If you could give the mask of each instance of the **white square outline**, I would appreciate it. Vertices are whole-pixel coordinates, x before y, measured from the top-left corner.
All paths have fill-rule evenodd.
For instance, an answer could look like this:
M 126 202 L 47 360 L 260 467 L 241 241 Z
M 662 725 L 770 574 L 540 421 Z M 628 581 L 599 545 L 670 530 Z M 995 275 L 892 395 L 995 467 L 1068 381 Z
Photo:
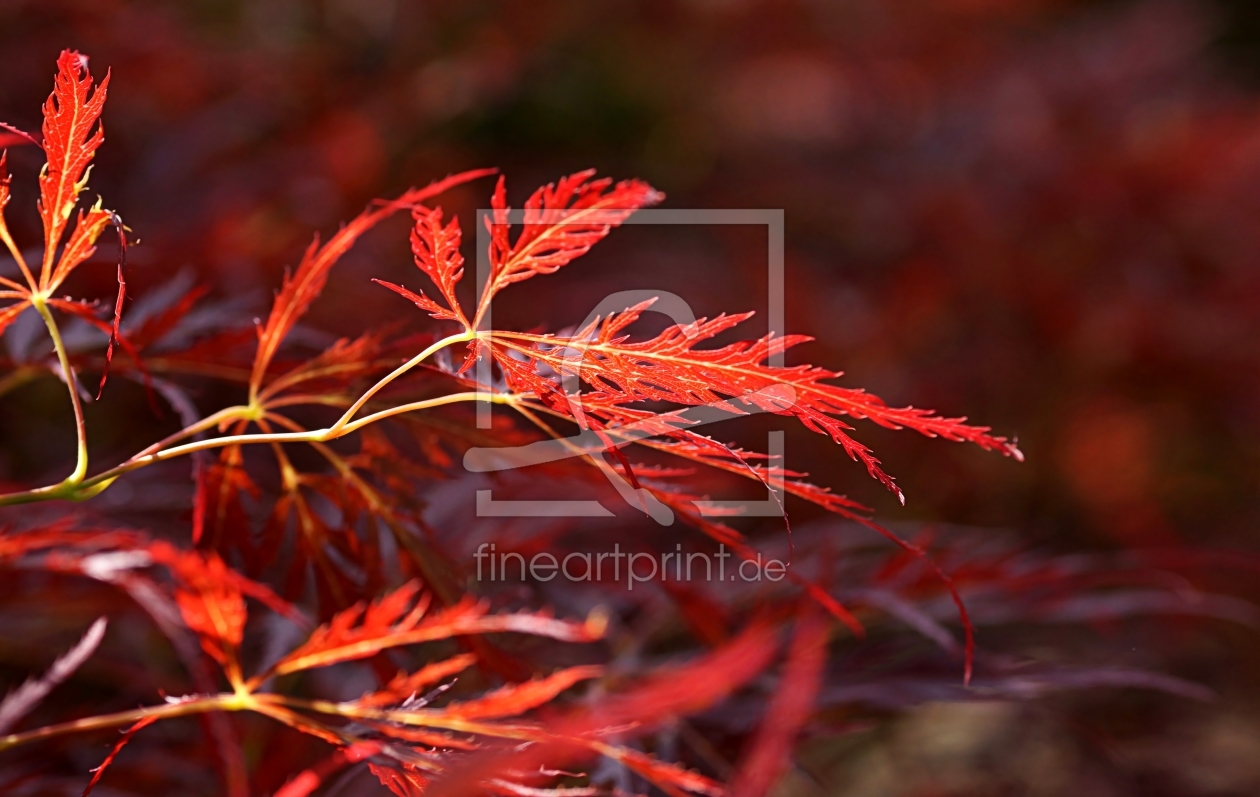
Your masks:
M 675 225 L 742 226 L 765 225 L 768 231 L 767 330 L 769 334 L 786 335 L 784 210 L 780 209 L 680 209 L 648 208 L 635 211 L 618 225 Z M 544 500 L 540 501 L 496 501 L 489 489 L 476 491 L 476 516 L 481 517 L 611 517 L 615 514 L 597 501 Z M 770 474 L 766 499 L 758 501 L 738 500 L 709 500 L 693 502 L 702 516 L 726 516 L 736 512 L 743 516 L 778 517 L 783 514 L 783 477 Z M 490 228 L 496 210 L 479 207 L 476 219 L 476 285 L 480 296 L 489 279 L 491 267 L 489 262 Z M 474 368 L 477 383 L 476 426 L 480 429 L 491 428 L 493 403 L 490 399 L 493 376 L 492 357 L 478 359 Z M 768 462 L 779 461 L 780 473 L 786 470 L 783 431 L 769 431 L 767 450 Z M 784 348 L 771 346 L 766 356 L 769 367 L 784 367 Z M 507 225 L 519 225 L 525 222 L 525 208 L 514 208 L 507 211 Z M 478 325 L 478 332 L 492 329 L 492 299 L 488 303 Z

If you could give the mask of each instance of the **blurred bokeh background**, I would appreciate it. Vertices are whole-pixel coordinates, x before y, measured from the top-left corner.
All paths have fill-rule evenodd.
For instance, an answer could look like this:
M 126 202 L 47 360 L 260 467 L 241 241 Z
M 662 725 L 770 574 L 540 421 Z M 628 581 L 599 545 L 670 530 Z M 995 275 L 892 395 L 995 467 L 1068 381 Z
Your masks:
M 893 401 L 964 414 L 1020 439 L 1026 464 L 880 430 L 863 432 L 910 497 L 904 509 L 826 445 L 790 437 L 789 463 L 874 506 L 889 523 L 981 527 L 1057 553 L 1191 546 L 1255 551 L 1260 498 L 1260 13 L 1253 2 L 1134 0 L 650 0 L 618 3 L 367 0 L 90 0 L 0 0 L 0 119 L 36 129 L 58 50 L 77 47 L 114 75 L 105 120 L 109 143 L 98 159 L 91 187 L 119 209 L 142 243 L 133 250 L 132 293 L 138 297 L 184 272 L 262 313 L 284 266 L 295 262 L 313 230 L 329 231 L 372 199 L 467 167 L 502 167 L 515 203 L 536 185 L 581 168 L 651 181 L 675 208 L 783 208 L 787 225 L 788 330 L 818 338 L 800 354 Z M 929 705 L 801 755 L 815 782 L 784 785 L 800 794 L 1025 794 L 1260 794 L 1260 651 L 1254 633 L 1227 623 L 1162 622 L 1133 642 L 1135 661 L 1204 683 L 1221 695 L 1215 703 L 1096 690 L 1048 705 Z M 764 233 L 754 230 L 673 232 L 630 227 L 571 273 L 520 287 L 520 304 L 495 310 L 516 324 L 575 324 L 611 289 L 660 288 L 683 294 L 701 315 L 764 307 Z M 401 278 L 410 273 L 402 235 L 373 237 L 341 267 L 310 323 L 347 334 L 398 308 L 366 275 Z M 63 420 L 32 394 L 24 411 L 0 419 L 0 481 L 59 461 L 32 432 L 32 417 Z M 111 270 L 77 276 L 80 295 L 111 295 Z M 461 213 L 485 205 L 488 183 L 455 194 Z M 13 170 L 35 169 L 38 152 L 13 149 Z M 27 180 L 15 186 L 15 207 L 34 201 Z M 1125 626 L 1096 629 L 1127 647 Z

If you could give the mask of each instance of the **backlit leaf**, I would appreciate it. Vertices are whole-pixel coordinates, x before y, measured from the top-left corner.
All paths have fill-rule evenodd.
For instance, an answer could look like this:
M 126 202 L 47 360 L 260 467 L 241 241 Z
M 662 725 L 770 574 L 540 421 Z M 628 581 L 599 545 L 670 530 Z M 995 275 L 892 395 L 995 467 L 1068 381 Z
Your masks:
M 568 176 L 535 191 L 525 202 L 523 225 L 514 242 L 510 240 L 510 222 L 504 179 L 500 177 L 491 200 L 493 214 L 484 221 L 491 235 L 489 255 L 491 272 L 482 292 L 474 325 L 480 320 L 495 295 L 508 285 L 541 274 L 553 273 L 587 251 L 638 209 L 660 202 L 665 196 L 642 181 L 628 180 L 614 184 L 610 178 L 592 179 L 596 171 L 588 170 Z
M 44 105 L 43 145 L 47 158 L 47 166 L 40 176 L 40 194 L 39 209 L 45 232 L 45 249 L 40 281 L 43 288 L 54 284 L 53 265 L 65 228 L 81 192 L 85 188 L 89 166 L 104 138 L 103 128 L 99 123 L 110 79 L 109 74 L 93 89 L 93 79 L 88 70 L 86 55 L 66 49 L 58 58 L 58 71 L 52 93 Z
M 603 627 L 595 620 L 579 623 L 531 613 L 489 614 L 487 605 L 470 599 L 427 616 L 429 601 L 426 596 L 416 600 L 419 587 L 414 581 L 368 606 L 359 605 L 339 613 L 327 624 L 317 629 L 305 643 L 279 661 L 274 670 L 278 675 L 367 657 L 385 649 L 471 634 L 514 632 L 543 636 L 570 642 L 592 641 L 602 635 Z
M 380 222 L 402 209 L 410 208 L 453 187 L 494 172 L 488 169 L 461 173 L 432 183 L 424 188 L 409 190 L 396 199 L 366 210 L 320 245 L 318 239 L 312 241 L 294 272 L 286 277 L 274 301 L 271 312 L 259 331 L 259 342 L 250 382 L 251 388 L 255 392 L 262 386 L 269 366 L 285 337 L 324 288 L 329 270 L 361 236 Z

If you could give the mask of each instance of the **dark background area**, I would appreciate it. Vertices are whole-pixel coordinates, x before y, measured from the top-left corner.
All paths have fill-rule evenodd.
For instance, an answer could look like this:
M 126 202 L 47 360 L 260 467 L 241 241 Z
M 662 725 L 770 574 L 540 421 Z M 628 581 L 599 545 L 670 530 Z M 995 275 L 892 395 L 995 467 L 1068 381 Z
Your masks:
M 438 3 L 362 0 L 155 3 L 0 0 L 0 119 L 35 129 L 57 52 L 72 46 L 113 72 L 103 148 L 91 184 L 140 236 L 132 257 L 132 295 L 142 297 L 184 271 L 262 313 L 279 278 L 318 229 L 326 234 L 372 199 L 469 167 L 500 166 L 517 205 L 535 186 L 581 168 L 647 180 L 668 194 L 665 208 L 784 208 L 787 229 L 788 331 L 816 337 L 795 359 L 835 367 L 889 401 L 963 414 L 1020 440 L 1026 464 L 880 429 L 862 432 L 909 496 L 904 509 L 836 451 L 805 434 L 789 438 L 789 464 L 875 507 L 886 522 L 981 527 L 1058 553 L 1190 546 L 1253 551 L 1260 512 L 1260 9 L 1251 2 L 927 0 Z M 836 794 L 1254 794 L 1260 785 L 1256 636 L 1234 625 L 1185 621 L 1139 633 L 1145 663 L 1212 686 L 1222 698 L 1209 706 L 1161 696 L 1090 692 L 1045 709 L 1005 704 L 930 706 L 809 754 Z M 679 292 L 703 316 L 764 306 L 764 234 L 752 229 L 675 231 L 631 226 L 567 273 L 519 287 L 518 303 L 494 309 L 513 324 L 575 324 L 610 290 L 653 288 Z M 366 278 L 412 276 L 402 234 L 373 236 L 345 260 L 308 325 L 346 335 L 403 308 Z M 0 481 L 59 466 L 70 440 L 51 384 L 6 398 L 0 418 Z M 28 148 L 9 153 L 16 186 L 10 221 L 23 240 L 36 240 L 31 188 L 39 154 Z M 76 295 L 111 296 L 113 271 L 105 266 L 77 274 Z M 469 219 L 491 190 L 488 181 L 458 190 L 449 205 Z M 115 423 L 118 445 L 153 419 Z M 1114 647 L 1126 628 L 1095 628 Z M 1055 655 L 1055 635 L 1035 642 Z

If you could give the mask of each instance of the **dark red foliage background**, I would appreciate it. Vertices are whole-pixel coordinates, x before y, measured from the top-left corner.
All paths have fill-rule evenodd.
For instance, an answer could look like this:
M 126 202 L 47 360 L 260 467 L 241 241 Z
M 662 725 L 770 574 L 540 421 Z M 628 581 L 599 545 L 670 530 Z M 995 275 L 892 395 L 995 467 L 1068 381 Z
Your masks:
M 0 0 L 0 118 L 33 130 L 58 51 L 69 46 L 92 55 L 94 71 L 113 70 L 104 147 L 91 186 L 122 212 L 141 242 L 130 252 L 130 292 L 140 297 L 183 269 L 262 316 L 284 267 L 296 261 L 314 228 L 328 233 L 369 201 L 462 169 L 500 166 L 519 192 L 582 168 L 646 180 L 669 195 L 667 208 L 784 208 L 787 227 L 789 331 L 816 336 L 808 361 L 835 366 L 888 401 L 965 414 L 1019 438 L 1026 464 L 879 430 L 866 434 L 909 497 L 904 509 L 833 449 L 790 434 L 788 463 L 878 509 L 881 520 L 905 531 L 975 525 L 1057 552 L 1201 546 L 1254 551 L 1260 509 L 1260 93 L 1252 80 L 1247 4 L 1046 0 L 688 0 L 622 3 L 362 0 L 215 2 Z M 801 754 L 822 787 L 848 794 L 1247 794 L 1260 787 L 1260 647 L 1251 631 L 1204 621 L 1124 621 L 1095 629 L 1108 642 L 1092 662 L 1152 667 L 1207 684 L 1222 696 L 1207 706 L 1164 695 L 1086 692 L 1041 708 L 927 708 Z M 512 324 L 578 324 L 605 293 L 630 287 L 674 290 L 703 316 L 764 306 L 764 232 L 628 228 L 600 247 L 580 270 L 527 285 L 494 312 Z M 432 328 L 367 278 L 414 279 L 398 225 L 350 253 L 306 323 L 350 335 L 388 315 Z M 60 468 L 73 445 L 54 383 L 6 398 L 0 421 L 0 483 Z M 95 445 L 124 454 L 170 421 L 120 415 L 107 402 L 88 410 Z M 990 647 L 1037 646 L 1043 659 L 1078 647 L 1052 630 L 1035 638 L 987 636 Z M 112 269 L 75 275 L 77 295 L 112 296 Z M 467 214 L 489 191 L 485 186 L 455 191 L 447 207 Z M 10 169 L 34 168 L 34 148 L 14 148 Z M 788 793 L 821 793 L 804 778 L 787 781 Z M 19 214 L 11 224 L 35 239 L 33 219 Z M 1207 575 L 1252 597 L 1255 586 Z M 14 208 L 32 203 L 16 180 Z

